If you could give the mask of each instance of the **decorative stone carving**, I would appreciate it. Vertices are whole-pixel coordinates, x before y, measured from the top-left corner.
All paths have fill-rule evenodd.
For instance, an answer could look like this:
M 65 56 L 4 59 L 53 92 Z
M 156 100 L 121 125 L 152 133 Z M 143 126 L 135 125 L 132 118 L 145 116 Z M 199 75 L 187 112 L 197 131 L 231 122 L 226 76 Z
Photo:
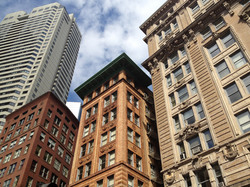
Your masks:
M 193 158 L 192 163 L 192 167 L 195 169 L 201 168 L 203 166 L 202 163 L 202 158 L 197 156 Z
M 238 154 L 238 151 L 236 145 L 234 144 L 229 143 L 228 145 L 227 143 L 225 150 L 223 152 L 224 156 L 228 159 L 231 160 L 235 158 Z
M 197 40 L 197 39 L 193 30 L 191 28 L 189 31 L 189 34 L 192 39 L 196 44 Z
M 183 140 L 189 139 L 188 138 L 198 134 L 200 132 L 201 124 L 199 123 L 196 123 L 188 125 L 179 132 L 179 138 Z
M 188 39 L 187 35 L 184 34 L 182 37 L 185 43 L 189 42 L 188 41 Z
M 238 16 L 250 26 L 250 3 L 248 3 L 240 12 L 238 15 Z
M 156 57 L 153 59 L 153 63 L 152 61 L 148 63 L 148 65 L 151 75 L 152 75 L 157 71 L 159 70 L 159 62 L 157 58 Z
M 175 171 L 173 170 L 169 170 L 165 173 L 164 177 L 165 175 L 165 183 L 168 183 L 165 185 L 169 184 L 172 184 L 174 182 L 175 178 Z
M 191 101 L 186 101 L 182 102 L 179 106 L 179 110 L 182 110 L 189 106 L 190 102 Z
M 230 15 L 231 16 L 233 16 L 234 13 L 232 9 L 231 8 L 230 4 L 229 3 L 225 1 L 223 4 L 223 5 L 226 9 Z
M 175 84 L 175 88 L 180 88 L 178 87 L 182 86 L 185 81 L 184 79 L 183 79 L 179 81 Z

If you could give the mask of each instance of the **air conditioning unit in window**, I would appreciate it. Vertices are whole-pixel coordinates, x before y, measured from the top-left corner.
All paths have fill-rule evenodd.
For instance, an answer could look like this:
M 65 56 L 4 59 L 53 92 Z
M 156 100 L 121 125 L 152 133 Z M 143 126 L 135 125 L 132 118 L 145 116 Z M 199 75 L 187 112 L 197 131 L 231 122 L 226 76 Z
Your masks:
M 201 147 L 199 146 L 194 148 L 193 147 L 192 152 L 193 154 L 197 154 L 201 152 Z
M 220 182 L 218 186 L 220 187 L 224 187 L 225 186 L 224 182 Z

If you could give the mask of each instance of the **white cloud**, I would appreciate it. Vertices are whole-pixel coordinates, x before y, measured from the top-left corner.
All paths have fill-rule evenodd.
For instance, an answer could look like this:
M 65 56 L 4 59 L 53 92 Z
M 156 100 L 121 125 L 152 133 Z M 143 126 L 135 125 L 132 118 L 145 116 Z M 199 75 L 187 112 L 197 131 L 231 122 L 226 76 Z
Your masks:
M 69 14 L 70 13 L 74 13 L 77 18 L 76 21 L 82 33 L 82 40 L 75 71 L 72 82 L 70 93 L 70 97 L 74 96 L 73 90 L 101 69 L 111 61 L 123 52 L 127 53 L 127 55 L 139 65 L 148 57 L 148 53 L 147 46 L 142 39 L 145 35 L 138 27 L 166 1 L 164 0 L 158 0 L 154 1 L 150 0 L 139 1 L 129 0 L 73 0 L 59 0 L 58 2 L 65 6 Z M 0 18 L 2 19 L 6 13 L 22 10 L 29 12 L 33 9 L 31 8 L 53 2 L 51 0 L 41 1 L 20 0 L 16 1 L 10 0 L 0 5 Z

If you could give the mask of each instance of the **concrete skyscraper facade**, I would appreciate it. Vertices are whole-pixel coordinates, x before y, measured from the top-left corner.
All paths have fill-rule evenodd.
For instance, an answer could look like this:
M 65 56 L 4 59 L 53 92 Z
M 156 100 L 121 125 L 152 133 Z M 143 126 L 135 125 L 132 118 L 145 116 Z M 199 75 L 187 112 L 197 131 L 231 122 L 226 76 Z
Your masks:
M 148 44 L 149 58 L 143 62 L 143 66 L 148 69 L 151 73 L 161 156 L 162 168 L 165 186 L 181 187 L 186 186 L 218 187 L 222 186 L 241 187 L 250 185 L 250 138 L 250 67 L 249 63 L 250 49 L 249 35 L 250 31 L 250 0 L 168 0 L 149 18 L 140 26 L 141 30 L 146 34 L 144 41 Z
M 0 46 L 1 44 L 0 54 L 0 131 L 5 121 L 5 116 L 32 100 L 48 91 L 52 91 L 62 102 L 66 103 L 67 98 L 73 74 L 81 40 L 81 35 L 74 18 L 73 14 L 68 14 L 64 6 L 57 3 L 47 4 L 33 9 L 29 15 L 23 11 L 7 14 L 0 24 Z

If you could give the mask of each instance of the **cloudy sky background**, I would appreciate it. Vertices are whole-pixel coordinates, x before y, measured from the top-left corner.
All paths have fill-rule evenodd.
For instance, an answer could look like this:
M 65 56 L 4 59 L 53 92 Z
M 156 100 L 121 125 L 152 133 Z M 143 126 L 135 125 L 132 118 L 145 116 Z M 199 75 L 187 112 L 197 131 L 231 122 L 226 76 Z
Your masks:
M 74 91 L 75 88 L 79 86 L 85 81 L 92 76 L 110 62 L 124 52 L 138 65 L 146 72 L 146 70 L 140 65 L 148 56 L 148 51 L 147 46 L 143 39 L 145 35 L 138 27 L 157 10 L 166 0 L 59 0 L 58 2 L 66 7 L 68 13 L 74 13 L 77 23 L 82 34 L 82 40 L 75 70 L 69 94 L 68 101 L 81 101 L 80 99 Z M 33 8 L 55 2 L 48 0 L 0 0 L 0 20 L 2 20 L 6 14 L 22 10 L 30 13 Z

